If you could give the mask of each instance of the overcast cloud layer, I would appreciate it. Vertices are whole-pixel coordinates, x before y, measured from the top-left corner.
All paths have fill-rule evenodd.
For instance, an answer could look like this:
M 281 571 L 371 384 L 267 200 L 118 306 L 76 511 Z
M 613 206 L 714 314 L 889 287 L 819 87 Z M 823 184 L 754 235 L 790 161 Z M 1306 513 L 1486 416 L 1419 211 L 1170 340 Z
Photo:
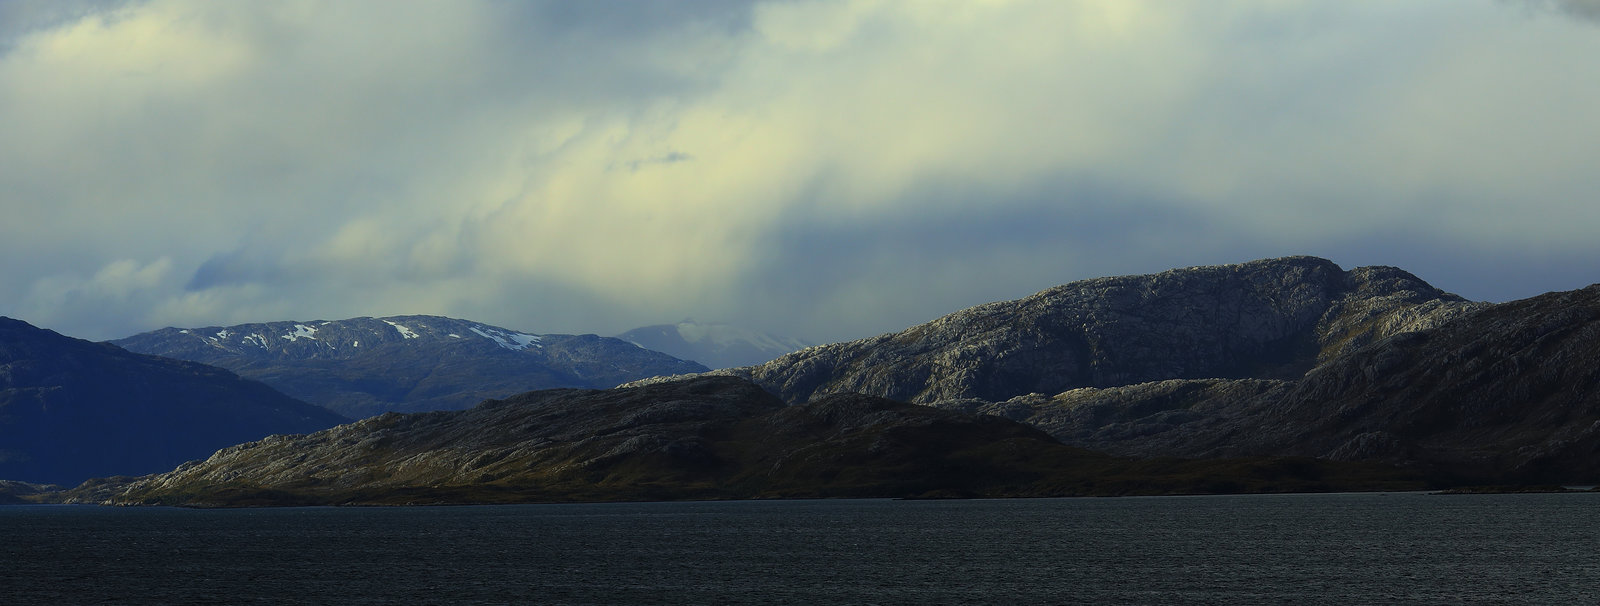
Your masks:
M 1346 2 L 992 1 L 682 2 L 155 2 L 0 2 L 0 313 L 83 338 L 113 338 L 161 327 L 420 313 L 464 317 L 528 331 L 609 333 L 694 316 L 825 342 L 891 331 L 973 304 L 1016 297 L 1075 279 L 1295 254 L 1320 254 L 1344 265 L 1394 264 L 1472 299 L 1505 300 L 1600 282 L 1600 5 L 1591 0 Z

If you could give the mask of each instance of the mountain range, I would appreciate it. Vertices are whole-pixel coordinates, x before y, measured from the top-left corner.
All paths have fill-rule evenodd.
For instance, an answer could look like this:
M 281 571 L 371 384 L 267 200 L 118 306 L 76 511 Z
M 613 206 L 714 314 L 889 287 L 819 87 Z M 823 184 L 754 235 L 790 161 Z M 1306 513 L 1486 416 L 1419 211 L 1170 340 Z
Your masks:
M 1600 482 L 1600 349 L 1596 287 L 1495 305 L 1465 301 L 1392 266 L 1345 270 L 1322 258 L 1291 257 L 1069 283 L 1023 299 L 974 307 L 900 332 L 800 351 L 764 364 L 711 372 L 747 378 L 794 404 L 832 393 L 863 393 L 962 411 L 999 415 L 1036 425 L 1068 445 L 1138 457 L 1307 456 L 1330 460 L 1385 462 L 1419 470 L 1444 483 Z
M 274 437 L 232 447 L 164 474 L 88 483 L 70 494 L 77 501 L 206 505 L 478 502 L 822 496 L 1002 496 L 1371 489 L 1465 484 L 1600 483 L 1600 286 L 1498 304 L 1469 302 L 1392 266 L 1343 269 L 1326 259 L 1291 257 L 1071 282 L 1021 299 L 973 307 L 895 333 L 796 351 L 757 365 L 636 380 L 616 389 L 544 389 L 492 400 L 468 410 L 378 416 L 308 435 Z M 250 333 L 249 343 L 321 336 L 327 324 L 306 323 Z M 473 324 L 492 347 L 530 349 L 545 338 Z M 404 339 L 417 319 L 376 319 Z M 208 348 L 235 335 L 208 329 L 196 341 Z M 464 338 L 452 327 L 442 339 Z
M 290 398 L 259 382 L 242 379 L 229 371 L 201 364 L 132 353 L 111 345 L 71 338 L 9 318 L 0 318 L 0 478 L 23 482 L 74 485 L 92 476 L 148 474 L 168 469 L 221 448 L 270 435 L 311 432 L 350 421 L 327 410 Z
M 407 412 L 466 409 L 485 399 L 503 397 L 530 390 L 565 387 L 599 388 L 654 375 L 702 371 L 708 367 L 634 345 L 624 340 L 592 335 L 530 334 L 476 322 L 436 316 L 397 316 L 393 317 L 301 322 L 288 321 L 201 328 L 164 328 L 111 342 L 132 351 L 215 365 L 268 384 L 289 395 L 356 419 L 393 411 Z

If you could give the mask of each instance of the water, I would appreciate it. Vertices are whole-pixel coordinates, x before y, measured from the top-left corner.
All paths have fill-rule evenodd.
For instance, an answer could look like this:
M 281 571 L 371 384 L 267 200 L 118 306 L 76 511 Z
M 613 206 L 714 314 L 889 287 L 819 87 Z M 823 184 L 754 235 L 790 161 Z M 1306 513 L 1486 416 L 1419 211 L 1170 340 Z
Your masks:
M 802 603 L 899 604 L 1033 603 L 1066 604 L 1575 604 L 1600 602 L 1600 494 L 1494 495 L 1344 494 L 1318 495 L 951 501 L 862 500 L 556 505 L 427 508 L 202 510 L 60 506 L 0 506 L 0 602 L 11 604 L 215 604 L 284 603 L 351 604 L 651 604 Z

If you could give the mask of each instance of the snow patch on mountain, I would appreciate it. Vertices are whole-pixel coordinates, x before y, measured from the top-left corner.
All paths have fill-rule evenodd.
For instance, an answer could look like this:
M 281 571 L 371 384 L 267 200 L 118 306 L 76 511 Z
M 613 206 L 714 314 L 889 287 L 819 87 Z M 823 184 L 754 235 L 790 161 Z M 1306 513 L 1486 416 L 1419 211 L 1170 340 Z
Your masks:
M 707 367 L 596 335 L 540 334 L 474 321 L 427 315 L 365 316 L 336 321 L 292 320 L 219 327 L 189 328 L 190 334 L 179 334 L 179 328 L 146 333 L 115 342 L 131 350 L 224 366 L 245 377 L 260 379 L 300 399 L 339 410 L 355 419 L 385 412 L 467 408 L 487 398 L 500 398 L 532 389 L 559 388 L 605 388 L 649 376 L 708 371 Z M 226 329 L 227 343 L 213 338 Z
M 294 331 L 280 336 L 282 338 L 294 342 L 302 338 L 316 340 L 315 335 L 317 328 L 301 324 L 296 324 Z
M 408 328 L 392 321 L 386 320 L 382 320 L 396 329 L 404 339 L 412 339 L 419 338 L 419 335 Z
M 503 348 L 518 351 L 527 349 L 531 347 L 544 347 L 540 343 L 542 337 L 518 332 L 507 332 L 483 326 L 476 326 L 468 328 L 473 332 L 488 339 L 493 340 Z

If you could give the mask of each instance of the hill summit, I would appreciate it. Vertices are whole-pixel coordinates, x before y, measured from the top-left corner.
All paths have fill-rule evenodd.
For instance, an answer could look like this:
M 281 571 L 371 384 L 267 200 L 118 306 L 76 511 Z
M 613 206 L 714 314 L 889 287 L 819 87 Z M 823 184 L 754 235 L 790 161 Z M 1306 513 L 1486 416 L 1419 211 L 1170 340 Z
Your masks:
M 751 379 L 794 405 L 833 393 L 858 393 L 923 404 L 963 398 L 997 401 L 1032 393 L 1053 394 L 1080 387 L 1110 387 L 1170 379 L 1233 378 L 1287 379 L 1297 377 L 1328 358 L 1390 335 L 1434 326 L 1483 306 L 1435 288 L 1410 273 L 1391 267 L 1364 267 L 1345 271 L 1329 260 L 1300 256 L 1229 265 L 1182 268 L 1154 274 L 1091 279 L 1061 285 L 1025 298 L 976 306 L 895 333 L 805 349 L 759 365 L 715 371 Z

